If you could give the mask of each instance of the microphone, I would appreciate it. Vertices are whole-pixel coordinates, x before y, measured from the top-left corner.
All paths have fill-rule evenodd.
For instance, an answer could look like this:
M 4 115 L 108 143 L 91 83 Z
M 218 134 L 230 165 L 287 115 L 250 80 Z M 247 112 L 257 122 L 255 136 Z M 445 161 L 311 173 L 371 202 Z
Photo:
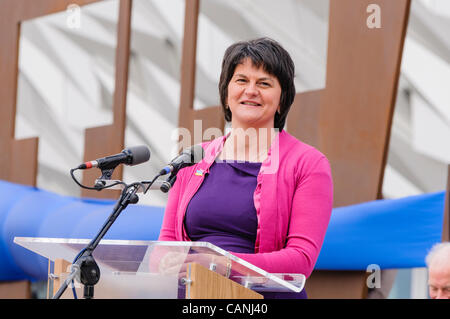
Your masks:
M 131 166 L 143 163 L 149 160 L 150 156 L 150 151 L 147 146 L 141 145 L 143 146 L 138 146 L 126 148 L 120 153 L 113 155 L 97 159 L 93 161 L 86 162 L 78 166 L 78 169 L 89 169 L 94 167 L 98 167 L 99 169 L 104 170 L 114 169 L 117 165 L 122 164 L 129 165 Z
M 199 162 L 203 159 L 204 155 L 204 151 L 201 145 L 198 144 L 184 150 L 181 154 L 176 157 L 166 166 L 159 172 L 160 176 L 170 173 L 174 175 L 181 169 L 185 167 L 193 165 Z
M 167 180 L 161 183 L 160 187 L 159 188 L 162 192 L 167 193 L 171 188 L 175 182 L 177 177 L 176 174 L 171 174 Z

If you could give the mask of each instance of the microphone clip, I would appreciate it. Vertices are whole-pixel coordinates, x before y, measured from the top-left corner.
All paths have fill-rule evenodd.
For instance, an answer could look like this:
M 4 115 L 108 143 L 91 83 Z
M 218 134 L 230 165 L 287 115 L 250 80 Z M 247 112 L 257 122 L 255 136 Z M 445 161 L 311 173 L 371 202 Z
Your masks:
M 105 182 L 111 180 L 112 175 L 114 170 L 114 168 L 111 169 L 102 169 L 101 172 L 102 173 L 101 177 L 96 180 L 95 183 L 94 188 L 98 190 L 99 191 L 103 189 L 106 185 L 107 183 Z

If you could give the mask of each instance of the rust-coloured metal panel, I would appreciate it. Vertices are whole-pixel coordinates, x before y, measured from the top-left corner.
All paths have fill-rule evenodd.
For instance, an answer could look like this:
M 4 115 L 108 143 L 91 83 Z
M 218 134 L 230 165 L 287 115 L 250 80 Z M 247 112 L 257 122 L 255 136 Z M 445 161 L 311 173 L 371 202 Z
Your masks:
M 195 81 L 196 59 L 197 35 L 198 24 L 199 0 L 191 0 L 186 1 L 183 44 L 183 51 L 181 65 L 181 86 L 178 127 L 188 129 L 191 133 L 192 140 L 190 144 L 196 144 L 202 142 L 203 138 L 203 132 L 209 128 L 223 128 L 225 123 L 220 106 L 215 106 L 200 110 L 194 110 L 193 105 L 195 94 Z M 194 120 L 202 120 L 202 129 L 201 136 L 198 134 L 194 134 Z
M 181 65 L 181 89 L 180 96 L 179 119 L 179 127 L 187 127 L 188 121 L 190 114 L 193 110 L 193 104 L 195 93 L 195 77 L 196 55 L 198 21 L 199 4 L 199 0 L 194 0 L 190 1 L 186 1 L 185 12 L 183 47 Z
M 321 92 L 319 106 L 318 127 L 316 146 L 329 158 L 332 169 L 334 184 L 334 208 L 382 198 L 381 191 L 388 150 L 391 126 L 395 103 L 404 40 L 408 23 L 410 0 L 393 1 L 385 0 L 371 1 L 331 0 L 330 5 L 329 33 L 326 88 Z M 365 285 L 366 272 L 345 272 L 337 271 L 331 272 L 315 271 L 308 280 L 307 290 L 311 297 L 323 298 L 328 297 L 341 298 L 344 290 L 347 298 L 364 298 L 368 295 Z M 368 16 L 367 9 L 370 4 L 377 4 L 381 9 L 381 28 L 369 29 L 366 22 Z M 294 121 L 290 119 L 289 125 Z
M 317 90 L 296 94 L 296 95 L 287 119 L 287 131 L 298 138 L 302 141 L 312 146 L 319 147 L 319 128 L 318 124 L 319 120 L 319 114 L 321 98 L 324 94 L 323 90 Z
M 131 25 L 132 0 L 121 0 L 119 11 L 118 35 L 116 53 L 116 59 L 115 88 L 113 106 L 114 117 L 111 125 L 87 129 L 85 133 L 85 145 L 84 162 L 105 156 L 121 152 L 124 147 L 126 120 L 126 106 L 128 82 L 130 45 Z M 97 191 L 82 189 L 82 196 L 101 198 L 118 198 L 120 191 L 107 190 Z M 96 178 L 100 177 L 98 170 L 88 170 L 83 172 L 83 184 L 93 186 Z M 121 179 L 123 171 L 122 164 L 115 169 L 112 179 Z
M 14 178 L 14 182 L 22 184 L 36 185 L 37 180 L 38 160 L 37 156 L 38 152 L 38 138 L 34 137 L 35 138 L 30 138 L 12 141 L 11 145 L 11 149 L 10 176 Z M 28 157 L 29 153 L 33 155 L 33 157 Z
M 30 299 L 31 297 L 31 283 L 28 281 L 14 281 L 12 282 L 0 282 L 0 299 Z
M 102 0 L 36 0 L 32 1 L 24 0 L 5 0 L 0 5 L 0 37 L 2 45 L 0 47 L 0 68 L 2 72 L 2 77 L 0 81 L 0 99 L 1 103 L 0 114 L 2 121 L 0 128 L 0 147 L 2 151 L 0 155 L 0 179 L 36 186 L 38 138 L 20 141 L 14 140 L 18 68 L 18 58 L 21 20 L 22 21 L 66 10 L 69 4 L 84 5 L 94 3 Z M 118 34 L 116 54 L 116 84 L 114 96 L 114 119 L 113 124 L 109 126 L 87 129 L 85 137 L 86 141 L 84 157 L 86 161 L 106 155 L 120 152 L 123 148 L 126 117 L 126 101 L 128 77 L 128 69 L 132 0 L 120 0 Z M 116 197 L 118 192 L 110 191 L 99 192 L 82 190 L 82 195 L 92 197 Z M 83 178 L 83 182 L 89 185 L 93 185 L 93 180 L 98 177 L 98 172 L 88 172 Z M 119 167 L 112 178 L 121 178 L 123 169 Z
M 339 207 L 381 198 L 381 190 L 390 134 L 405 34 L 408 20 L 410 0 L 392 1 L 385 0 L 373 1 L 331 0 L 330 5 L 329 36 L 326 86 L 323 90 L 298 94 L 288 119 L 288 130 L 300 139 L 317 147 L 326 154 L 332 165 L 335 188 L 334 206 Z M 381 28 L 370 29 L 366 24 L 366 20 L 369 15 L 366 10 L 370 4 L 378 4 L 381 10 Z M 314 99 L 308 98 L 313 93 Z
M 309 299 L 353 299 L 366 298 L 368 291 L 366 286 L 366 282 L 368 274 L 360 271 L 314 271 L 310 277 L 306 280 L 305 289 Z
M 326 87 L 321 102 L 319 121 L 319 148 L 329 158 L 332 168 L 335 188 L 334 201 L 335 207 L 349 205 L 381 198 L 381 190 L 387 155 L 392 120 L 395 103 L 404 40 L 406 33 L 410 4 L 409 0 L 392 1 L 388 0 L 363 0 L 359 1 L 345 0 L 332 0 L 330 4 L 329 34 Z M 368 16 L 367 7 L 371 4 L 377 4 L 381 9 L 381 29 L 368 29 L 366 22 Z
M 20 33 L 20 24 L 22 21 L 58 12 L 65 10 L 69 4 L 77 4 L 81 6 L 100 1 L 98 0 L 2 0 L 0 4 L 0 69 L 2 73 L 0 80 L 0 117 L 2 120 L 0 127 L 0 179 L 36 186 L 37 164 L 38 139 L 14 140 L 15 125 L 18 70 L 18 60 Z
M 12 155 L 13 154 L 12 147 L 14 141 L 16 106 L 16 99 L 18 68 L 18 49 L 20 29 L 20 24 L 13 19 L 13 6 L 7 7 L 4 2 L 0 10 L 0 37 L 1 41 L 0 50 L 0 69 L 2 73 L 0 80 L 0 117 L 2 121 L 0 128 L 0 178 L 14 182 L 14 177 L 10 173 L 13 160 Z M 34 185 L 36 172 L 30 172 L 30 175 L 22 174 L 18 180 L 25 180 L 27 184 Z M 37 161 L 37 154 L 32 151 L 30 152 L 25 152 L 24 155 L 33 161 Z M 31 162 L 30 165 L 35 165 Z

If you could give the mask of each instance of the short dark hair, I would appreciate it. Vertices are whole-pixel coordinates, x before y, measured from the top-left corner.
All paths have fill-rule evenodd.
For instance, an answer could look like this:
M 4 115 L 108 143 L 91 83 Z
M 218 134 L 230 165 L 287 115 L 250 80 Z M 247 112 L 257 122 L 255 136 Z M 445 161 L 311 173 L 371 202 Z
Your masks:
M 237 65 L 242 63 L 246 58 L 250 58 L 254 66 L 258 68 L 262 66 L 264 71 L 277 78 L 281 86 L 280 107 L 280 113 L 276 112 L 274 120 L 274 127 L 281 131 L 284 127 L 288 113 L 293 102 L 296 93 L 294 81 L 295 71 L 295 66 L 288 52 L 276 41 L 266 37 L 246 41 L 242 41 L 232 44 L 225 52 L 222 63 L 222 69 L 219 84 L 219 91 L 222 107 L 226 121 L 231 121 L 231 112 L 227 105 L 228 86 Z

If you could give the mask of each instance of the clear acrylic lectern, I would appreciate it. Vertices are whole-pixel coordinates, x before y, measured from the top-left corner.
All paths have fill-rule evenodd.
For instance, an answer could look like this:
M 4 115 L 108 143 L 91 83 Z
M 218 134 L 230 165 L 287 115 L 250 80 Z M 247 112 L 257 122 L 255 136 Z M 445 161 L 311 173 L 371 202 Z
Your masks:
M 94 251 L 93 255 L 101 271 L 100 281 L 95 286 L 94 298 L 148 298 L 165 299 L 188 298 L 230 298 L 228 289 L 235 291 L 234 285 L 250 292 L 250 294 L 238 295 L 237 298 L 259 298 L 252 295 L 261 296 L 257 292 L 299 292 L 303 289 L 305 282 L 305 276 L 301 274 L 271 274 L 243 260 L 216 246 L 206 242 L 143 241 L 121 240 L 102 240 Z M 91 240 L 86 239 L 43 238 L 16 237 L 13 242 L 49 259 L 49 297 L 51 298 L 58 288 L 53 286 L 55 280 L 61 282 L 70 272 L 70 265 L 76 256 Z M 74 286 L 78 296 L 82 296 L 82 285 L 75 281 Z M 63 261 L 65 265 L 61 272 L 56 274 L 56 263 Z M 70 286 L 64 294 L 63 298 L 73 298 L 72 290 Z

